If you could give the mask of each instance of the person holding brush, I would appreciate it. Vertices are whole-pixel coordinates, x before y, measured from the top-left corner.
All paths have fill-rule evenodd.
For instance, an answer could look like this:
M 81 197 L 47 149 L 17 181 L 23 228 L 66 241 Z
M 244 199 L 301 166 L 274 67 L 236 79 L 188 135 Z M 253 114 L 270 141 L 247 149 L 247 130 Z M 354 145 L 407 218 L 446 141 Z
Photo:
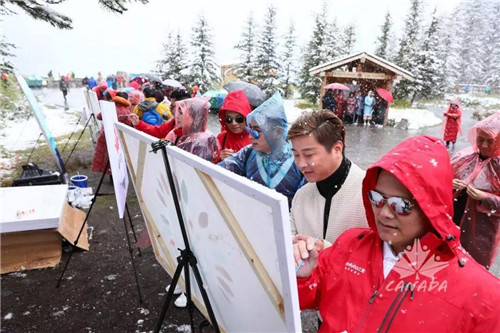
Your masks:
M 406 139 L 385 155 L 367 170 L 362 187 L 363 201 L 370 228 L 353 228 L 343 233 L 330 248 L 318 253 L 313 237 L 298 235 L 293 238 L 295 259 L 298 290 L 301 309 L 318 309 L 323 319 L 319 332 L 500 332 L 500 296 L 499 279 L 492 275 L 473 259 L 460 245 L 460 232 L 452 220 L 453 211 L 452 172 L 448 153 L 443 140 L 425 136 L 418 136 Z
M 345 156 L 345 127 L 341 120 L 329 110 L 322 110 L 303 113 L 292 125 L 288 133 L 287 139 L 291 140 L 295 163 L 302 172 L 308 183 L 298 190 L 293 200 L 290 217 L 292 233 L 306 235 L 319 238 L 317 245 L 319 250 L 332 244 L 342 232 L 350 228 L 367 226 L 361 195 L 361 185 L 365 172 Z

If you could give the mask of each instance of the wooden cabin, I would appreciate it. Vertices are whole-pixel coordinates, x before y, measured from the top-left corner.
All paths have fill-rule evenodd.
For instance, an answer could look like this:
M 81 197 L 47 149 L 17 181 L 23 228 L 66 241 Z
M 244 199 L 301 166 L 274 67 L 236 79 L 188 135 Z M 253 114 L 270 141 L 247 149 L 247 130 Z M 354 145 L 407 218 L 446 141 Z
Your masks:
M 320 95 L 323 96 L 325 86 L 331 83 L 339 83 L 347 85 L 353 90 L 360 90 L 364 96 L 370 90 L 375 91 L 376 88 L 382 88 L 391 91 L 395 80 L 407 79 L 413 81 L 414 79 L 413 75 L 408 71 L 387 60 L 366 52 L 362 52 L 339 57 L 329 62 L 321 64 L 310 69 L 311 75 L 320 76 L 322 80 Z

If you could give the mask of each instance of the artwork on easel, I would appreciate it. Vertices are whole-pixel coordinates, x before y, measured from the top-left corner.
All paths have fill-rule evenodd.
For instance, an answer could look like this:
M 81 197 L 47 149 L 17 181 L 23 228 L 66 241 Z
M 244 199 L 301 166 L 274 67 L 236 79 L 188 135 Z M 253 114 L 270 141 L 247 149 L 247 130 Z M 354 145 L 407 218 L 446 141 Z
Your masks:
M 213 310 L 221 331 L 255 331 L 294 332 L 301 331 L 300 317 L 287 200 L 284 196 L 170 145 L 166 149 L 173 175 L 174 182 L 191 248 L 197 259 L 199 269 Z M 183 249 L 183 241 L 162 154 L 152 152 L 151 146 L 157 139 L 117 122 L 116 127 L 123 145 L 130 174 L 135 188 L 157 259 L 172 277 L 177 265 L 175 259 L 179 254 L 178 248 Z M 193 302 L 208 319 L 198 286 L 193 283 Z
M 115 190 L 115 194 L 117 202 L 117 206 L 120 218 L 123 218 L 125 207 L 129 181 L 127 171 L 127 167 L 124 152 L 116 129 L 114 123 L 118 121 L 115 104 L 112 102 L 100 101 L 100 107 L 102 115 L 102 121 L 106 139 L 106 143 L 113 180 L 113 185 Z
M 62 176 L 62 180 L 64 180 L 67 184 L 68 180 L 68 176 L 61 155 L 58 150 L 57 145 L 46 122 L 45 117 L 41 109 L 35 96 L 31 90 L 22 76 L 16 73 L 15 75 L 18 82 L 24 94 L 30 105 L 36 120 L 49 146 L 50 150 L 55 158 L 57 164 Z
M 92 140 L 94 144 L 97 142 L 97 138 L 99 134 L 99 126 L 97 120 L 97 114 L 101 111 L 97 110 L 98 111 L 94 110 L 95 105 L 98 105 L 97 100 L 96 94 L 92 91 L 82 87 L 82 91 L 84 98 L 85 102 L 85 106 L 83 112 L 84 120 L 89 122 L 89 126 Z M 90 101 L 95 99 L 95 101 L 93 102 Z M 89 119 L 94 118 L 93 121 Z

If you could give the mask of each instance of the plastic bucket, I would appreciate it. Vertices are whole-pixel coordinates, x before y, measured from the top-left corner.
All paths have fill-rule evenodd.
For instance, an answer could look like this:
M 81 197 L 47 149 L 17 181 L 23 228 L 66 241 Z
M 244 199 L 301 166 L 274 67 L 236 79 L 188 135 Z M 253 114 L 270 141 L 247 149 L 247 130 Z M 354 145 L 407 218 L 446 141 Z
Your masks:
M 80 187 L 82 188 L 86 188 L 88 184 L 87 183 L 88 177 L 84 175 L 74 175 L 76 176 L 72 176 L 70 179 L 74 186 Z

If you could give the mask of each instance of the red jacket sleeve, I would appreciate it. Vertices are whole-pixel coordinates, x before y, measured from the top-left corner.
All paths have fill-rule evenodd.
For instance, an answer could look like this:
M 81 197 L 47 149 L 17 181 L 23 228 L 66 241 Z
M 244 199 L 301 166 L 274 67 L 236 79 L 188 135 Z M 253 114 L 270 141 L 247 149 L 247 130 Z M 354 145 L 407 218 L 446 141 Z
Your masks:
M 171 120 L 158 126 L 151 125 L 142 121 L 140 121 L 138 125 L 135 126 L 136 129 L 144 132 L 148 134 L 161 139 L 165 138 L 168 133 L 174 128 L 174 119 Z

